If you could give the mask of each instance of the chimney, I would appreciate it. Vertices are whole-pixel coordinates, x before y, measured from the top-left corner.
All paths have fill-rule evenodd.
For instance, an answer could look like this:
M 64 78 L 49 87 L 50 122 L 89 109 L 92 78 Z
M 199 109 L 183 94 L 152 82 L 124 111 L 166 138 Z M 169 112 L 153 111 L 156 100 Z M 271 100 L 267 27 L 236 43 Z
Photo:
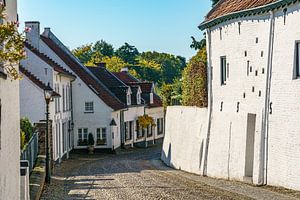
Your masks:
M 94 64 L 98 67 L 106 68 L 106 63 L 102 62 L 98 62 L 100 63 L 96 63 Z
M 121 73 L 122 72 L 128 73 L 129 69 L 128 71 L 128 67 L 125 67 L 121 69 Z
M 31 44 L 34 48 L 39 49 L 40 33 L 40 22 L 36 21 L 32 21 L 30 22 L 25 22 L 25 27 L 30 29 L 30 30 L 26 32 L 26 40 L 27 40 L 29 44 Z
M 50 28 L 49 27 L 45 27 L 47 28 L 44 28 L 44 32 L 42 34 L 43 36 L 48 37 L 50 32 L 51 32 Z

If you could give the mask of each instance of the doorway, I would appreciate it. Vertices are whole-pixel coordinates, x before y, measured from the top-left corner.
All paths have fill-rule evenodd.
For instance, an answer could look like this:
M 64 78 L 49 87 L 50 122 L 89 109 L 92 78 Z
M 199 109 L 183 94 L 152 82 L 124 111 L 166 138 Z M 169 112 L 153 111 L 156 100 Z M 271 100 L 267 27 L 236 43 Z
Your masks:
M 245 178 L 251 178 L 251 182 L 252 181 L 253 173 L 254 153 L 254 148 L 255 134 L 256 118 L 256 114 L 251 114 L 249 113 L 247 117 L 247 131 L 246 144 L 245 163 Z

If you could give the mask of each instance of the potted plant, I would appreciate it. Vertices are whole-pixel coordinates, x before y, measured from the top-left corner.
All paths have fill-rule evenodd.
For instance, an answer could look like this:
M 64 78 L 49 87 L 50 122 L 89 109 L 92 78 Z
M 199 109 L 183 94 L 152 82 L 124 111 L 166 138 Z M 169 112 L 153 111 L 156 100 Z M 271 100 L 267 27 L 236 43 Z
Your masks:
M 94 143 L 95 145 L 94 137 L 92 133 L 89 133 L 88 138 L 88 148 L 89 154 L 93 154 L 94 152 Z

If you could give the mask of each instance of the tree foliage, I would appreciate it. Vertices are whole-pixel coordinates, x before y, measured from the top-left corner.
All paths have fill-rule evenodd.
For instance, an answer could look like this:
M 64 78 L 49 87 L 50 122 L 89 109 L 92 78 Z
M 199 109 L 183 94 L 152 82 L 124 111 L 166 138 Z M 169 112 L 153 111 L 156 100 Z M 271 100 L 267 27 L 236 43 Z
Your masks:
M 103 40 L 99 40 L 101 41 L 97 41 L 94 45 L 93 48 L 93 52 L 98 52 L 100 53 L 104 56 L 111 57 L 114 55 L 114 49 L 112 45 Z
M 91 60 L 93 52 L 92 48 L 92 44 L 88 44 L 86 45 L 85 45 L 78 47 L 72 51 L 75 56 L 84 64 L 88 63 Z
M 207 61 L 206 52 L 206 48 L 204 47 L 192 58 L 191 59 L 186 68 L 184 69 L 182 81 L 182 101 L 183 105 L 190 106 L 207 107 L 207 74 L 206 59 Z
M 125 61 L 126 62 L 133 65 L 137 64 L 136 61 L 136 59 L 139 54 L 139 53 L 138 49 L 134 46 L 130 45 L 127 43 L 126 43 L 118 49 L 116 50 L 115 55 L 119 57 Z
M 218 3 L 220 0 L 212 0 L 212 4 L 214 5 Z
M 0 4 L 0 23 L 0 36 L 0 67 L 4 67 L 4 71 L 5 70 L 9 76 L 9 77 L 15 80 L 19 78 L 20 78 L 17 69 L 14 67 L 19 64 L 19 61 L 25 58 L 25 52 L 23 43 L 25 39 L 24 38 L 23 34 L 20 34 L 17 29 L 18 23 L 19 22 L 11 22 L 3 23 L 3 22 L 5 18 L 5 8 L 3 4 Z

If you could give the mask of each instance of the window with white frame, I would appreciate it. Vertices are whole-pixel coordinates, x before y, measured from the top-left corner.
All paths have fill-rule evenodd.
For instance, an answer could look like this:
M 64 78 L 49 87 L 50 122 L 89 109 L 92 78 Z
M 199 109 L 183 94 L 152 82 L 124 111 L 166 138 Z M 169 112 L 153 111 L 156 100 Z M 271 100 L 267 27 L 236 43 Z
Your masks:
M 85 146 L 89 143 L 87 143 L 88 133 L 88 128 L 79 128 L 78 131 L 78 146 Z
M 221 81 L 221 85 L 225 85 L 226 84 L 226 80 L 227 76 L 226 75 L 227 71 L 226 69 L 227 65 L 226 60 L 226 56 L 222 56 L 220 59 L 220 69 Z
M 295 55 L 295 62 L 296 60 L 295 65 L 295 76 L 293 77 L 298 78 L 300 77 L 300 41 L 298 41 L 297 43 L 296 41 L 296 45 L 295 48 L 296 46 Z
M 93 102 L 85 102 L 85 113 L 93 113 L 94 111 L 94 106 Z
M 136 129 L 137 139 L 139 139 L 143 137 L 143 132 L 138 120 L 136 120 Z
M 127 105 L 131 105 L 131 94 L 129 93 L 127 93 L 127 98 L 126 96 L 127 100 Z
M 133 121 L 128 121 L 130 122 L 126 122 L 124 123 L 125 133 L 125 137 L 126 141 L 131 140 L 133 135 L 134 129 L 134 125 Z
M 62 86 L 63 94 L 62 98 L 63 102 L 63 111 L 66 111 L 66 100 L 65 96 L 66 98 L 65 86 L 64 85 Z
M 163 134 L 164 124 L 163 118 L 159 118 L 158 120 L 157 118 L 157 134 L 159 135 Z
M 153 135 L 152 125 L 149 125 L 147 128 L 147 137 L 152 137 Z
M 107 143 L 107 132 L 106 130 L 108 129 L 104 128 L 97 128 L 96 133 L 96 139 L 97 137 L 96 144 L 99 145 L 106 145 Z

